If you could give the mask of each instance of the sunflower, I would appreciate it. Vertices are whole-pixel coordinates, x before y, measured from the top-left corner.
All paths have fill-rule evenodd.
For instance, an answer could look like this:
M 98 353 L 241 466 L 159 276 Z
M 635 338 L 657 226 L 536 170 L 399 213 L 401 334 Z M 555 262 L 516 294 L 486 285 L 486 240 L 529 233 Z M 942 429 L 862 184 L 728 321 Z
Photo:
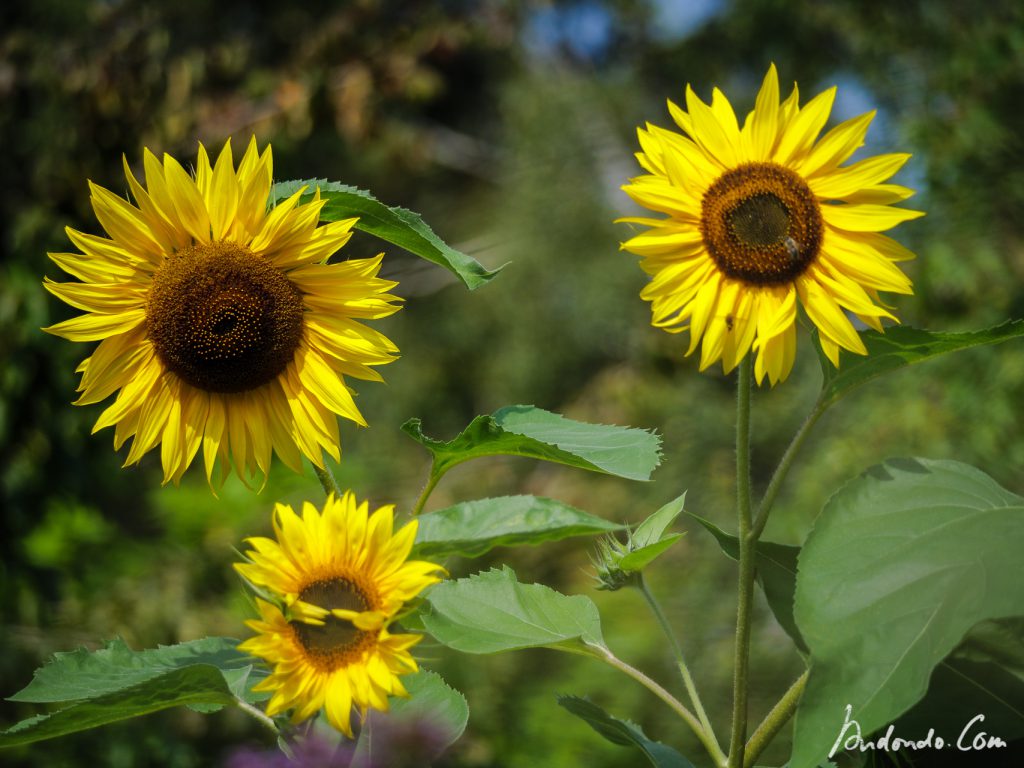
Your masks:
M 800 107 L 798 87 L 780 104 L 778 76 L 772 64 L 742 129 L 726 96 L 716 88 L 709 107 L 687 86 L 686 111 L 669 101 L 670 115 L 686 135 L 649 124 L 638 132 L 642 152 L 636 155 L 646 173 L 622 187 L 639 205 L 664 214 L 667 218 L 630 217 L 621 220 L 651 227 L 623 243 L 621 247 L 642 257 L 641 267 L 653 278 L 640 294 L 652 307 L 652 325 L 670 332 L 690 331 L 689 356 L 701 342 L 700 371 L 720 360 L 727 373 L 752 349 L 756 354 L 754 369 L 759 384 L 767 376 L 772 385 L 788 377 L 795 359 L 797 300 L 816 327 L 823 353 L 838 368 L 840 348 L 862 355 L 867 351 L 850 317 L 882 332 L 881 318 L 897 320 L 882 303 L 878 291 L 912 294 L 911 282 L 895 263 L 915 256 L 881 232 L 924 213 L 891 206 L 911 196 L 914 190 L 886 182 L 911 155 L 887 153 L 842 166 L 861 145 L 875 111 L 845 121 L 817 140 L 833 106 L 836 88 L 827 90 Z
M 380 375 L 370 367 L 396 360 L 396 346 L 358 321 L 388 316 L 398 310 L 400 300 L 387 292 L 397 284 L 377 277 L 382 257 L 329 264 L 328 260 L 350 237 L 355 218 L 317 226 L 324 201 L 316 190 L 309 202 L 300 203 L 305 187 L 268 210 L 272 173 L 271 147 L 260 153 L 253 137 L 236 171 L 228 141 L 212 167 L 201 143 L 194 179 L 168 154 L 160 161 L 148 150 L 144 150 L 145 188 L 123 161 L 134 204 L 90 182 L 92 207 L 108 238 L 66 229 L 68 236 L 81 253 L 52 253 L 49 258 L 81 282 L 44 282 L 51 294 L 88 313 L 43 329 L 73 341 L 101 341 L 91 356 L 80 364 L 79 405 L 97 403 L 117 392 L 116 400 L 99 416 L 92 432 L 115 426 L 115 450 L 132 437 L 126 467 L 160 443 L 165 482 L 178 481 L 201 447 L 208 480 L 219 458 L 221 482 L 233 466 L 241 478 L 268 473 L 273 451 L 294 471 L 302 472 L 302 455 L 323 468 L 323 452 L 340 459 L 337 415 L 365 425 L 344 376 L 380 381 Z
M 264 588 L 283 603 L 284 608 L 257 598 L 261 619 L 246 623 L 260 634 L 242 643 L 238 648 L 263 658 L 274 667 L 271 675 L 255 689 L 274 692 L 266 709 L 270 716 L 291 708 L 294 722 L 305 720 L 324 707 L 332 725 L 351 737 L 350 711 L 354 704 L 364 718 L 368 709 L 388 710 L 388 695 L 407 696 L 398 676 L 418 670 L 409 650 L 422 636 L 388 633 L 388 625 L 405 604 L 426 587 L 440 580 L 443 569 L 434 563 L 407 560 L 416 535 L 416 520 L 393 533 L 393 506 L 380 507 L 370 516 L 367 503 L 358 504 L 349 491 L 340 498 L 329 496 L 321 514 L 311 503 L 304 503 L 301 519 L 288 505 L 276 504 L 273 521 L 277 541 L 262 537 L 249 538 L 248 562 L 234 566 L 253 586 Z

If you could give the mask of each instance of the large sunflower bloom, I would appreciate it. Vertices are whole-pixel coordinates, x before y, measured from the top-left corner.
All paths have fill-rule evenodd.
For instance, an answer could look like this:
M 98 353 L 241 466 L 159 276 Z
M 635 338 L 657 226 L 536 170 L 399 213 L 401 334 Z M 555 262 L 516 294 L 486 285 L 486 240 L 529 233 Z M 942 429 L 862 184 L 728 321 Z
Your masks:
M 328 264 L 327 259 L 349 239 L 355 218 L 317 226 L 323 202 L 318 189 L 310 202 L 299 204 L 305 188 L 268 210 L 273 168 L 270 146 L 260 153 L 253 138 L 236 171 L 228 141 L 213 166 L 201 144 L 194 178 L 167 154 L 161 163 L 149 150 L 144 151 L 145 188 L 136 180 L 125 159 L 125 172 L 135 205 L 90 182 L 92 207 L 108 238 L 66 229 L 71 242 L 83 253 L 53 253 L 49 257 L 80 282 L 44 282 L 51 294 L 88 313 L 44 329 L 73 341 L 101 341 L 91 356 L 80 364 L 79 405 L 97 403 L 117 392 L 116 400 L 101 414 L 92 432 L 114 425 L 116 449 L 133 437 L 125 466 L 136 462 L 159 442 L 165 482 L 178 481 L 201 447 L 208 480 L 219 457 L 222 481 L 232 465 L 241 477 L 268 473 L 273 451 L 291 468 L 300 472 L 302 455 L 322 468 L 323 452 L 340 459 L 337 414 L 365 426 L 343 377 L 382 380 L 369 366 L 392 362 L 398 349 L 386 338 L 357 320 L 384 317 L 398 310 L 398 298 L 386 293 L 397 284 L 377 278 L 381 257 Z
M 418 669 L 409 649 L 420 639 L 420 635 L 388 633 L 388 624 L 405 603 L 439 580 L 443 568 L 430 562 L 407 560 L 416 535 L 416 520 L 393 533 L 393 506 L 383 506 L 370 515 L 366 501 L 359 505 L 349 491 L 340 498 L 329 496 L 321 514 L 310 502 L 304 505 L 301 518 L 288 505 L 276 505 L 273 522 L 277 540 L 261 537 L 249 538 L 248 562 L 234 565 L 251 584 L 266 589 L 282 600 L 286 610 L 264 600 L 257 600 L 262 619 L 246 623 L 260 634 L 241 644 L 240 649 L 265 659 L 273 668 L 272 674 L 255 689 L 274 692 L 266 708 L 269 716 L 291 708 L 293 722 L 304 720 L 324 708 L 332 725 L 351 737 L 350 712 L 354 705 L 364 718 L 368 709 L 388 710 L 388 695 L 407 696 L 398 676 Z
M 881 332 L 881 318 L 896 319 L 880 301 L 878 291 L 912 294 L 911 282 L 895 264 L 914 255 L 881 232 L 923 213 L 891 206 L 913 195 L 912 189 L 885 182 L 907 161 L 909 154 L 885 154 L 841 166 L 861 146 L 874 111 L 844 122 L 817 140 L 830 114 L 836 88 L 828 89 L 800 108 L 798 87 L 780 104 L 778 76 L 772 64 L 742 129 L 725 95 L 716 88 L 709 107 L 687 86 L 686 111 L 669 101 L 671 117 L 686 135 L 651 125 L 638 131 L 642 151 L 636 155 L 646 173 L 622 187 L 639 204 L 669 217 L 621 219 L 652 227 L 621 245 L 642 258 L 641 267 L 653 278 L 640 295 L 652 305 L 652 325 L 671 332 L 690 331 L 689 356 L 701 342 L 701 371 L 720 359 L 727 373 L 752 349 L 756 354 L 754 370 L 759 383 L 766 375 L 773 385 L 789 376 L 795 358 L 797 298 L 816 327 L 823 353 L 838 368 L 840 347 L 862 355 L 867 351 L 849 316 Z

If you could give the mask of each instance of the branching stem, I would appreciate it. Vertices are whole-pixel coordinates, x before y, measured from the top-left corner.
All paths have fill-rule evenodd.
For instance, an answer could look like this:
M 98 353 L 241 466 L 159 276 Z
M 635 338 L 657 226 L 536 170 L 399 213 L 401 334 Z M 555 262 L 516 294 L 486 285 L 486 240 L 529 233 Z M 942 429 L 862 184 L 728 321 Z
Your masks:
M 746 745 L 743 768 L 751 768 L 759 756 L 777 734 L 793 715 L 807 682 L 809 670 L 805 670 L 768 714 L 755 730 Z
M 755 539 L 759 538 L 767 522 L 772 506 L 784 480 L 795 458 L 803 444 L 818 420 L 828 408 L 828 404 L 819 400 L 796 433 L 787 448 L 774 472 L 760 504 L 752 529 Z
M 714 760 L 716 765 L 724 767 L 726 763 L 726 758 L 713 735 L 705 731 L 697 717 L 683 704 L 656 682 L 635 668 L 617 658 L 609 649 L 605 648 L 594 649 L 596 657 L 635 680 L 652 692 L 682 718 L 692 730 Z
M 683 656 L 681 647 L 666 617 L 659 604 L 651 592 L 641 571 L 638 578 L 638 586 L 671 646 L 676 662 L 690 699 L 703 730 L 718 744 L 713 729 L 702 703 L 694 681 Z

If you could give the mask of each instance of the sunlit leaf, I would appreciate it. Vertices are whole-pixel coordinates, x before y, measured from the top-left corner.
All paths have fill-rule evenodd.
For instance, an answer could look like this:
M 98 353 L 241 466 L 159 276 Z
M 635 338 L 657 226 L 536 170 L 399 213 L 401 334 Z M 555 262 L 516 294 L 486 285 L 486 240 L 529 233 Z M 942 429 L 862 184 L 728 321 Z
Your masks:
M 414 552 L 417 556 L 443 557 L 455 554 L 475 558 L 497 546 L 533 545 L 574 536 L 598 534 L 621 529 L 620 525 L 602 519 L 555 500 L 526 495 L 468 501 L 420 516 Z
M 585 596 L 566 596 L 540 584 L 519 584 L 513 571 L 506 566 L 500 570 L 492 570 L 463 579 L 442 582 L 430 588 L 420 614 L 425 629 L 442 644 L 465 653 L 486 654 L 531 647 L 545 647 L 581 650 L 604 647 L 597 607 Z
M 32 682 L 8 699 L 13 701 L 43 703 L 70 701 L 90 698 L 122 689 L 161 675 L 172 669 L 206 663 L 224 671 L 247 671 L 251 665 L 251 658 L 235 649 L 239 641 L 229 638 L 212 637 L 140 651 L 131 650 L 121 639 L 112 640 L 102 649 L 93 652 L 82 648 L 69 652 L 59 652 L 45 665 L 35 671 Z
M 239 698 L 253 702 L 262 696 L 251 692 L 251 659 L 236 650 L 237 640 L 225 638 L 206 638 L 200 640 L 135 652 L 120 640 L 111 641 L 105 648 L 92 652 L 83 649 L 56 654 L 52 660 L 36 671 L 30 684 L 9 699 L 14 701 L 38 703 L 70 703 L 65 707 L 51 713 L 30 718 L 0 732 L 0 746 L 9 746 L 47 739 L 154 712 L 171 707 L 184 705 L 206 712 L 236 703 Z
M 630 552 L 619 561 L 619 568 L 626 572 L 634 572 L 641 571 L 683 537 L 683 533 L 669 535 L 653 543 Z
M 642 570 L 683 537 L 683 533 L 666 535 L 665 531 L 676 519 L 682 511 L 685 503 L 686 492 L 669 502 L 640 523 L 630 536 L 630 552 L 619 561 L 618 567 L 625 572 L 637 572 Z
M 231 693 L 220 670 L 206 663 L 185 667 L 169 669 L 163 673 L 112 692 L 78 701 L 51 714 L 41 715 L 24 720 L 0 732 L 0 747 L 7 747 L 49 739 L 182 705 L 221 707 L 235 703 L 236 699 Z
M 308 187 L 308 196 L 318 187 L 322 198 L 328 200 L 321 212 L 321 221 L 334 221 L 358 216 L 356 228 L 402 248 L 413 254 L 450 270 L 472 291 L 492 280 L 499 270 L 487 270 L 473 258 L 453 248 L 440 239 L 418 214 L 399 207 L 390 207 L 378 201 L 369 192 L 346 185 L 321 179 L 309 179 L 280 182 L 273 185 L 271 196 L 273 202 L 287 198 L 303 187 Z
M 842 351 L 838 370 L 831 364 L 816 345 L 823 374 L 822 400 L 826 404 L 834 402 L 854 388 L 883 374 L 948 353 L 977 346 L 997 344 L 1012 339 L 1024 336 L 1024 320 L 1013 320 L 985 330 L 966 332 L 934 332 L 903 326 L 889 327 L 884 334 L 869 330 L 860 334 L 868 352 L 867 357 Z
M 647 480 L 660 461 L 660 437 L 642 429 L 592 424 L 571 420 L 557 414 L 533 406 L 517 405 L 501 409 L 490 416 L 479 416 L 459 435 L 446 443 L 423 435 L 420 419 L 411 419 L 401 428 L 434 455 L 434 477 L 440 476 L 453 466 L 477 457 L 501 455 L 520 456 L 549 461 L 635 480 Z
M 631 540 L 636 547 L 644 547 L 657 542 L 663 538 L 664 533 L 683 511 L 685 503 L 686 492 L 666 504 L 639 524 L 632 534 Z
M 1024 545 L 1024 500 L 1000 487 L 986 474 L 959 462 L 901 458 L 876 466 L 838 491 L 828 502 L 800 554 L 794 614 L 811 653 L 811 674 L 797 712 L 791 768 L 810 768 L 826 756 L 841 730 L 847 703 L 865 735 L 893 721 L 923 697 L 934 668 L 958 645 L 969 630 L 983 620 L 1024 615 L 1024 593 L 1020 589 L 1020 560 Z

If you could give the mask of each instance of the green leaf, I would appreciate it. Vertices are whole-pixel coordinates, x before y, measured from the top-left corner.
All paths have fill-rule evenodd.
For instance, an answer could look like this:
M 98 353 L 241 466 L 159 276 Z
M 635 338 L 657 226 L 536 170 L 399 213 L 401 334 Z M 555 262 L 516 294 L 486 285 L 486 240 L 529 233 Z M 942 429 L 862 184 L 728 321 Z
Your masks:
M 461 434 L 446 443 L 423 435 L 420 419 L 412 419 L 403 425 L 402 430 L 430 451 L 433 457 L 433 478 L 438 478 L 453 466 L 477 457 L 501 455 L 521 456 L 548 461 L 636 480 L 647 480 L 660 461 L 660 437 L 641 429 L 591 424 L 575 421 L 533 406 L 518 405 L 504 408 L 489 416 L 477 416 Z
M 961 644 L 953 651 L 952 658 L 982 663 L 987 662 L 996 663 L 1024 684 L 1024 617 L 1015 617 L 1010 619 L 983 622 L 974 627 Z M 1020 701 L 1024 704 L 1024 696 Z
M 984 725 L 971 731 L 984 730 L 1006 740 L 1024 739 L 1024 620 L 985 621 L 974 627 L 961 644 L 933 670 L 926 696 L 897 721 L 896 732 L 909 735 L 926 734 L 931 727 L 939 734 L 958 735 L 979 713 L 984 715 Z
M 755 564 L 757 580 L 776 619 L 800 650 L 806 652 L 807 648 L 793 617 L 793 607 L 797 573 L 797 559 L 800 552 L 800 547 L 763 541 L 757 543 Z M 691 517 L 707 529 L 717 540 L 724 553 L 736 561 L 739 556 L 739 539 L 727 533 L 709 521 L 690 513 Z
M 12 701 L 38 703 L 72 703 L 56 712 L 27 719 L 0 733 L 0 746 L 10 746 L 51 738 L 175 706 L 186 705 L 201 711 L 213 711 L 241 699 L 252 702 L 266 696 L 252 693 L 249 679 L 253 670 L 249 658 L 236 650 L 237 640 L 225 638 L 207 638 L 180 644 L 135 652 L 119 639 L 92 653 L 84 649 L 56 654 L 52 660 L 36 671 L 30 684 L 11 697 Z
M 43 667 L 35 671 L 32 681 L 23 689 L 8 699 L 12 701 L 39 703 L 49 703 L 86 699 L 122 689 L 161 675 L 169 670 L 199 664 L 212 665 L 225 672 L 246 673 L 251 667 L 250 658 L 237 650 L 238 640 L 213 637 L 141 651 L 133 651 L 120 639 L 111 640 L 106 647 L 96 651 L 80 649 L 70 652 L 59 652 Z
M 622 526 L 594 516 L 558 501 L 546 498 L 523 495 L 475 500 L 419 516 L 416 541 L 413 551 L 416 556 L 439 558 L 455 554 L 475 558 L 498 546 L 532 545 L 582 535 L 590 535 L 619 530 Z
M 637 572 L 642 570 L 685 535 L 680 533 L 670 535 L 656 542 L 632 551 L 621 559 L 618 567 L 625 572 Z
M 621 746 L 633 747 L 639 750 L 655 768 L 693 768 L 693 764 L 671 747 L 646 737 L 641 728 L 633 723 L 615 718 L 587 699 L 574 696 L 559 696 L 558 703 L 566 710 L 587 722 L 595 731 L 611 743 Z
M 441 582 L 427 592 L 421 617 L 426 630 L 442 644 L 465 653 L 485 654 L 532 647 L 546 647 L 576 651 L 604 647 L 597 608 L 588 597 L 563 595 L 543 585 L 519 583 L 513 571 L 508 566 L 458 580 Z
M 346 185 L 321 179 L 311 179 L 280 182 L 273 185 L 270 199 L 275 203 L 290 196 L 303 187 L 309 187 L 305 197 L 310 197 L 318 186 L 323 200 L 327 201 L 320 213 L 321 220 L 330 222 L 358 216 L 355 228 L 398 246 L 419 257 L 449 269 L 472 291 L 488 282 L 501 270 L 489 271 L 473 258 L 449 246 L 437 236 L 419 215 L 403 208 L 387 206 L 377 200 L 368 192 Z
M 630 536 L 631 551 L 620 560 L 618 565 L 621 570 L 628 572 L 637 572 L 642 570 L 679 540 L 684 534 L 665 535 L 665 531 L 676 519 L 682 511 L 685 503 L 686 492 L 668 503 L 644 520 Z
M 791 768 L 809 768 L 829 752 L 842 728 L 847 703 L 865 735 L 891 722 L 923 697 L 933 670 L 978 622 L 1024 614 L 1024 592 L 1020 588 L 1020 557 L 1024 547 L 1024 500 L 1000 487 L 986 474 L 959 462 L 904 459 L 886 461 L 840 489 L 827 503 L 800 555 L 794 614 L 811 653 L 811 673 L 797 713 Z
M 934 332 L 902 326 L 887 328 L 884 334 L 869 330 L 860 334 L 868 352 L 866 357 L 845 351 L 841 352 L 840 367 L 835 369 L 816 344 L 824 379 L 821 398 L 824 405 L 831 404 L 854 388 L 883 374 L 948 353 L 977 346 L 997 344 L 1024 335 L 1024 320 L 1013 320 L 988 329 L 970 332 Z
M 410 698 L 393 698 L 388 713 L 372 710 L 360 732 L 352 762 L 352 768 L 374 765 L 384 766 L 400 760 L 392 760 L 392 745 L 398 742 L 401 749 L 403 739 L 415 741 L 419 750 L 424 748 L 423 741 L 432 748 L 432 754 L 418 753 L 417 757 L 426 765 L 462 736 L 469 718 L 469 709 L 464 696 L 446 684 L 440 676 L 428 670 L 422 670 L 401 680 L 409 693 Z
M 76 702 L 49 715 L 40 715 L 22 721 L 0 732 L 0 747 L 9 747 L 54 738 L 180 705 L 212 705 L 223 706 L 233 704 L 236 700 L 229 690 L 221 671 L 211 665 L 199 664 L 190 666 L 170 669 L 159 675 L 115 691 Z
M 665 531 L 678 517 L 682 513 L 685 504 L 686 492 L 666 504 L 643 521 L 632 534 L 631 541 L 636 547 L 644 547 L 657 542 L 661 540 Z

